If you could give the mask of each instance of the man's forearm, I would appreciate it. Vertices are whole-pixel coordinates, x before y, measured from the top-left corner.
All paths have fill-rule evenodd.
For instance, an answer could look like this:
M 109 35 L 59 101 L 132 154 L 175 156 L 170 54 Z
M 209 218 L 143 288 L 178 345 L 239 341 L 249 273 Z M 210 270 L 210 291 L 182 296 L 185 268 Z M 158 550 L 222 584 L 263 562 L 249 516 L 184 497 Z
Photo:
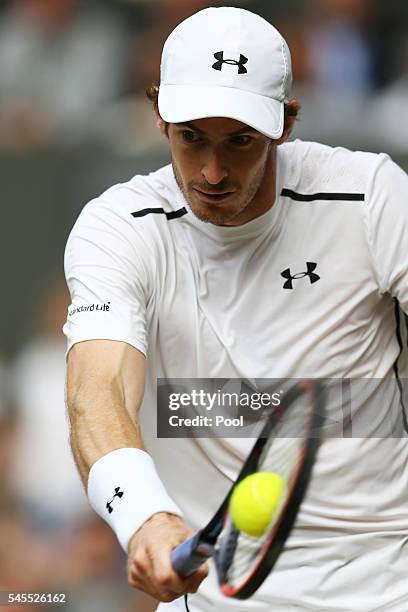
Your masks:
M 68 354 L 67 373 L 67 401 L 71 427 L 71 443 L 73 454 L 92 508 L 109 524 L 115 533 L 124 551 L 128 552 L 129 541 L 143 524 L 156 514 L 165 513 L 172 515 L 182 515 L 181 511 L 168 494 L 157 472 L 152 458 L 143 449 L 137 417 L 143 399 L 145 379 L 145 355 L 127 343 L 104 340 L 80 342 L 73 346 Z
M 131 419 L 124 402 L 124 396 L 119 383 L 114 380 L 107 382 L 99 380 L 94 380 L 80 386 L 80 390 L 75 392 L 71 391 L 68 382 L 67 399 L 71 428 L 70 438 L 73 455 L 84 485 L 86 488 L 90 468 L 99 459 L 108 453 L 119 448 L 131 447 L 143 448 L 139 430 L 136 419 Z

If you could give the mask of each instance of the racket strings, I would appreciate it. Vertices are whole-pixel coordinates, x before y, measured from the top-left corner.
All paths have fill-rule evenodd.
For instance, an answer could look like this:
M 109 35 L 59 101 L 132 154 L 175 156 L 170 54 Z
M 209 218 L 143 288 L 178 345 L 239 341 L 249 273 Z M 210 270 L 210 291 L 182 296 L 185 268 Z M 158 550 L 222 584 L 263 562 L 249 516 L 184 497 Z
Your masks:
M 295 402 L 291 408 L 290 415 L 290 422 L 283 420 L 275 430 L 273 437 L 267 440 L 261 453 L 255 471 L 276 473 L 280 475 L 284 483 L 283 491 L 277 507 L 268 526 L 261 537 L 253 537 L 236 529 L 229 518 L 217 544 L 220 551 L 224 548 L 229 549 L 229 554 L 223 556 L 228 565 L 224 565 L 224 582 L 229 584 L 233 588 L 242 584 L 252 572 L 270 541 L 274 536 L 273 531 L 283 512 L 292 488 L 292 482 L 295 478 L 305 445 L 309 415 L 305 405 L 300 402 Z M 235 538 L 233 555 L 231 553 L 231 537 Z
M 267 471 L 279 474 L 282 478 L 284 483 L 284 488 L 278 505 L 273 515 L 269 524 L 261 537 L 254 537 L 240 531 L 235 549 L 235 553 L 232 558 L 228 571 L 228 582 L 232 585 L 241 583 L 245 579 L 245 575 L 251 573 L 252 568 L 265 544 L 269 539 L 278 519 L 287 500 L 290 485 L 291 475 L 295 472 L 301 445 L 301 440 L 277 440 L 273 446 L 273 451 L 266 452 L 264 459 L 259 465 L 259 471 L 265 472 Z

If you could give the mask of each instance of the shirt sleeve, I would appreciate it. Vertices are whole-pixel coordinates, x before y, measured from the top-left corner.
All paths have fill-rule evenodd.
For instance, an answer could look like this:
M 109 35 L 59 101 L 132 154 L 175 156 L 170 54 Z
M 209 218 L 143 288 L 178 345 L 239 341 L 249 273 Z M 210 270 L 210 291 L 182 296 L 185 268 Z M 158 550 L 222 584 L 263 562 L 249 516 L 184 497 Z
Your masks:
M 365 205 L 367 236 L 381 292 L 390 294 L 398 300 L 404 311 L 408 313 L 408 175 L 386 155 L 380 155 L 377 159 L 377 163 L 367 190 Z
M 146 244 L 138 238 L 132 226 L 109 204 L 98 200 L 89 203 L 81 213 L 67 241 L 64 260 L 66 280 L 71 294 L 71 303 L 63 330 L 67 338 L 67 353 L 74 344 L 85 340 L 100 339 L 122 341 L 130 344 L 147 355 L 147 305 L 150 290 L 149 281 L 150 276 L 146 267 Z

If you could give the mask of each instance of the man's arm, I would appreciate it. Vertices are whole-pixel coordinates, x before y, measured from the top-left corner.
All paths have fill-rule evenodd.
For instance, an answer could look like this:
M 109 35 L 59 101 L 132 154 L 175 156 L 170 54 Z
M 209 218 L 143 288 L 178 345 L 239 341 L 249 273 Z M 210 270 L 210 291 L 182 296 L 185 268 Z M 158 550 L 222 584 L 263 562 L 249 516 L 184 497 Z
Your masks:
M 127 343 L 101 340 L 94 340 L 75 344 L 68 355 L 67 374 L 67 402 L 71 428 L 71 446 L 83 483 L 86 489 L 90 469 L 97 460 L 113 450 L 130 447 L 143 448 L 138 425 L 137 416 L 143 397 L 145 377 L 145 356 Z
M 368 188 L 366 200 L 363 210 L 365 214 L 366 234 L 380 290 L 383 294 L 388 293 L 393 297 L 397 299 L 402 309 L 408 314 L 408 175 L 385 154 L 377 155 L 376 162 Z
M 102 340 L 93 340 L 75 344 L 68 355 L 67 379 L 67 402 L 71 428 L 71 447 L 84 485 L 87 490 L 90 469 L 96 462 L 112 451 L 128 448 L 143 449 L 138 422 L 138 411 L 143 398 L 145 377 L 145 359 L 143 354 L 127 343 Z M 180 517 L 166 512 L 157 512 L 137 528 L 129 543 L 128 552 L 128 579 L 130 584 L 161 601 L 171 601 L 187 592 L 195 592 L 207 573 L 207 567 L 203 566 L 187 580 L 183 580 L 173 571 L 170 561 L 170 551 L 193 532 Z M 142 504 L 147 492 L 140 490 L 140 499 Z

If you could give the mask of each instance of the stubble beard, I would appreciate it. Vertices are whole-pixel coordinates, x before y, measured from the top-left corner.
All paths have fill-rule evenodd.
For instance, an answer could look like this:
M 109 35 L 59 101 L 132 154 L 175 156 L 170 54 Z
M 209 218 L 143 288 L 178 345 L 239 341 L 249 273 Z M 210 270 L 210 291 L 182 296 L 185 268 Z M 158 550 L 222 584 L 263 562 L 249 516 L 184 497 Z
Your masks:
M 197 207 L 192 201 L 189 196 L 173 158 L 172 159 L 173 171 L 177 184 L 195 216 L 203 222 L 221 226 L 225 225 L 229 225 L 244 211 L 250 208 L 259 190 L 265 174 L 267 162 L 266 160 L 252 180 L 242 201 L 232 210 L 224 210 L 221 205 L 214 204 L 202 209 L 197 209 Z

